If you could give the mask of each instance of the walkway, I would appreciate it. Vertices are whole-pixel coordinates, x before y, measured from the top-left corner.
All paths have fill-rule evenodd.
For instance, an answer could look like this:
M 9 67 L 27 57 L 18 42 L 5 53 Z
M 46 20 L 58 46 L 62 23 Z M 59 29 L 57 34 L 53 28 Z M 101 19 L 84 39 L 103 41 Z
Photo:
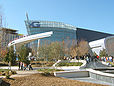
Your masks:
M 11 78 L 16 77 L 20 77 L 29 76 L 29 75 L 38 73 L 37 69 L 44 68 L 54 68 L 52 67 L 34 67 L 36 68 L 32 68 L 35 70 L 27 71 L 15 71 L 18 73 L 16 74 L 11 76 Z M 101 81 L 93 79 L 89 77 L 84 77 L 86 78 L 69 78 L 67 79 L 78 80 L 83 82 L 87 82 L 94 83 L 107 85 L 114 86 L 113 84 Z M 71 70 L 78 70 L 79 69 L 79 65 L 78 67 L 74 66 L 69 66 L 71 67 L 55 67 L 58 69 Z M 12 67 L 10 68 L 14 70 L 18 70 L 18 67 Z M 2 69 L 8 69 L 8 67 L 0 67 Z M 4 77 L 6 76 L 2 76 L 0 77 Z
M 81 78 L 68 78 L 68 79 L 81 81 L 83 82 L 87 82 L 99 84 L 107 85 L 114 86 L 114 84 L 102 81 L 93 79 L 93 78 L 88 77 L 85 77 Z
M 29 75 L 38 73 L 38 71 L 36 70 L 31 70 L 29 71 L 17 71 L 16 70 L 17 74 L 11 76 L 11 78 L 16 77 L 21 77 L 28 76 Z
M 17 71 L 16 70 L 17 74 L 11 75 L 11 78 L 15 77 L 19 77 L 30 76 L 28 75 L 39 73 L 37 70 L 32 70 L 28 71 Z M 0 78 L 5 78 L 5 76 L 0 76 Z

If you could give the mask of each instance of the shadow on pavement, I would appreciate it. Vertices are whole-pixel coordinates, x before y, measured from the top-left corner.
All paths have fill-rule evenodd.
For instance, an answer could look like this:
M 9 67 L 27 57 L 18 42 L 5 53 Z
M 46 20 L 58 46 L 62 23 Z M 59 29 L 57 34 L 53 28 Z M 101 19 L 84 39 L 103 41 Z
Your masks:
M 2 81 L 2 84 L 1 82 L 0 86 L 10 86 L 10 83 L 8 83 L 4 81 Z

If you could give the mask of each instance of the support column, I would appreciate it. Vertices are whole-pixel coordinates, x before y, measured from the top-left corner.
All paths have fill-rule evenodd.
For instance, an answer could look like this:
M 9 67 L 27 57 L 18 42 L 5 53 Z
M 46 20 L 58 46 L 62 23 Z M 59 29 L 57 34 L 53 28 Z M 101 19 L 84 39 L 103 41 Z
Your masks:
M 14 43 L 14 53 L 16 53 L 16 45 Z
M 38 43 L 37 52 L 37 58 L 38 56 L 38 51 L 40 43 L 40 39 L 38 39 Z

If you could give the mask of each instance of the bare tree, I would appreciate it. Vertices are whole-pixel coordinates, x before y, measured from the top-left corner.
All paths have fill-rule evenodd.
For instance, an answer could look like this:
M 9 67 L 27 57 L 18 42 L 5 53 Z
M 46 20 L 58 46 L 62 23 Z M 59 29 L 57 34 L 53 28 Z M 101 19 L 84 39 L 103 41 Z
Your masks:
M 68 39 L 70 38 L 67 38 L 64 42 L 64 39 L 62 43 L 63 43 L 64 54 L 67 56 L 70 55 L 70 50 L 72 43 L 71 44 L 72 41 Z
M 70 52 L 71 50 L 70 54 L 73 58 L 74 57 L 78 55 L 78 48 L 76 47 L 71 47 Z
M 50 45 L 50 53 L 49 57 L 53 58 L 57 60 L 58 59 L 62 59 L 64 57 L 64 53 L 63 49 L 62 44 L 61 42 L 52 42 Z
M 78 49 L 76 43 L 75 39 L 74 41 L 73 39 L 69 52 L 70 50 L 70 54 L 73 58 L 74 57 L 78 55 L 77 52 L 78 54 Z
M 58 42 L 52 42 L 48 44 L 47 43 L 46 41 L 45 43 L 40 46 L 38 50 L 39 53 L 38 54 L 39 58 L 44 58 L 46 60 L 51 60 L 56 59 L 54 60 L 60 59 L 64 57 L 64 51 L 63 50 L 62 43 Z
M 83 55 L 88 54 L 89 50 L 89 46 L 87 41 L 83 40 L 81 40 L 78 44 L 79 56 L 85 56 Z

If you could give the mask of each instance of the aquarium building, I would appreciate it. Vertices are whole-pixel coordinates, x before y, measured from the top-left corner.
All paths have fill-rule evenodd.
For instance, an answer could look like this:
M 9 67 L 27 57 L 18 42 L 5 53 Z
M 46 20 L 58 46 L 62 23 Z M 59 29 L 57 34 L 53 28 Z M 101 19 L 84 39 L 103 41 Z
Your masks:
M 25 22 L 28 34 L 28 35 L 32 35 L 46 32 L 53 31 L 53 34 L 49 37 L 41 39 L 40 40 L 40 41 L 37 40 L 29 44 L 31 45 L 28 46 L 33 46 L 33 44 L 35 49 L 37 47 L 40 42 L 41 45 L 44 41 L 53 42 L 57 41 L 61 42 L 65 41 L 63 42 L 67 42 L 67 40 L 73 41 L 73 40 L 77 41 L 78 40 L 84 40 L 89 42 L 97 40 L 108 37 L 109 36 L 113 36 L 113 34 L 105 33 L 97 31 L 90 30 L 76 27 L 72 25 L 63 23 L 61 22 L 51 21 L 47 21 L 31 20 L 27 19 Z
M 44 41 L 52 42 L 59 41 L 60 42 L 70 40 L 70 41 L 75 40 L 76 40 L 76 27 L 71 25 L 60 22 L 50 21 L 38 21 L 28 20 L 30 21 L 25 21 L 26 26 L 28 34 L 29 35 L 37 34 L 46 32 L 53 31 L 53 32 L 52 36 L 46 38 L 40 39 L 40 44 Z M 32 43 L 37 46 L 38 45 L 38 41 L 37 39 L 35 42 Z

